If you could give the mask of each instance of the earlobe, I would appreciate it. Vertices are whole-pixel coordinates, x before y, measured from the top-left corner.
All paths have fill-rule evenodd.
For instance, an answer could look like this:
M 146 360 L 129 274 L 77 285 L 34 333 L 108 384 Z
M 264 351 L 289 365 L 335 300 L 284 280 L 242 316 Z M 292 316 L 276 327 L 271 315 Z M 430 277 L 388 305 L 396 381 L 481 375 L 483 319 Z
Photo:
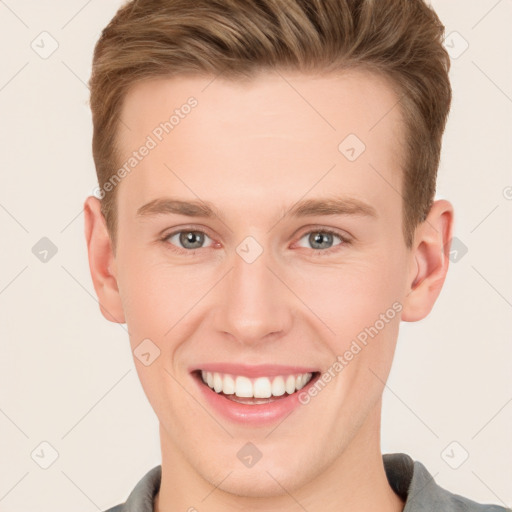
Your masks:
M 411 256 L 414 260 L 413 265 L 414 273 L 409 277 L 410 287 L 406 294 L 402 316 L 402 321 L 417 321 L 426 317 L 432 309 L 439 295 L 445 280 L 449 264 L 449 253 L 453 227 L 453 207 L 447 200 L 439 200 L 434 202 L 426 219 L 417 229 L 413 250 Z
M 113 253 L 111 242 L 103 214 L 101 212 L 101 204 L 99 199 L 93 196 L 88 196 L 84 203 L 84 210 L 85 222 L 84 229 L 88 252 L 89 266 L 93 283 L 99 303 L 101 312 L 107 320 L 117 323 L 125 323 L 124 313 L 115 274 L 112 270 L 115 266 L 115 257 Z

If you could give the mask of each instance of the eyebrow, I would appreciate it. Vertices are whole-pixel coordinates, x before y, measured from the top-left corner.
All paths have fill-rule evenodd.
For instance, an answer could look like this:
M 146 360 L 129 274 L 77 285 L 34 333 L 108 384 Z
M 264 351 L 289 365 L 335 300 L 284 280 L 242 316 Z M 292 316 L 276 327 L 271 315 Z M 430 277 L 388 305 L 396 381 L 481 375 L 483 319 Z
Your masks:
M 374 207 L 362 201 L 355 198 L 341 197 L 327 197 L 299 201 L 290 208 L 289 211 L 284 211 L 282 216 L 288 215 L 299 218 L 310 216 L 335 215 L 356 215 L 376 218 L 378 216 Z M 185 201 L 169 197 L 163 197 L 152 200 L 137 209 L 137 217 L 143 217 L 168 214 L 177 214 L 192 217 L 212 218 L 217 217 L 222 220 L 221 212 L 210 203 L 203 201 Z

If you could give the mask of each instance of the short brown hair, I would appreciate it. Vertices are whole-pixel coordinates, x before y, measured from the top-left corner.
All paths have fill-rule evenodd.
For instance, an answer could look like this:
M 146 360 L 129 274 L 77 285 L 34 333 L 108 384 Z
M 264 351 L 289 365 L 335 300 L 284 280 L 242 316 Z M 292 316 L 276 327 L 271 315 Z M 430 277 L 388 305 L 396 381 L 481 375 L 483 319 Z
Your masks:
M 257 72 L 276 69 L 303 72 L 327 72 L 353 67 L 374 71 L 388 78 L 398 96 L 407 134 L 402 168 L 403 232 L 406 245 L 411 248 L 416 225 L 425 220 L 434 199 L 442 138 L 451 102 L 451 88 L 449 80 L 450 59 L 443 45 L 444 28 L 436 14 L 424 0 L 133 0 L 124 4 L 103 31 L 95 47 L 90 82 L 90 100 L 93 122 L 93 153 L 100 189 L 115 174 L 119 158 L 116 135 L 118 131 L 123 100 L 129 88 L 141 80 L 189 74 L 216 75 L 221 73 L 227 78 L 249 78 Z M 114 247 L 117 221 L 114 188 L 102 196 L 102 210 Z

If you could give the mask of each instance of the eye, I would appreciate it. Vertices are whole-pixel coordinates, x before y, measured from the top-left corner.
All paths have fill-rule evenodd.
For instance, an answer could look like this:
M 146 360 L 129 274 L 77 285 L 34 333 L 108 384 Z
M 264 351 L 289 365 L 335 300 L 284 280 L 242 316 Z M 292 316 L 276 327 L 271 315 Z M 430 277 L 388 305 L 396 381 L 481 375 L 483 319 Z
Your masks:
M 171 244 L 181 249 L 190 250 L 199 249 L 208 246 L 203 246 L 206 237 L 211 242 L 213 242 L 211 238 L 202 231 L 198 230 L 181 230 L 183 231 L 178 231 L 165 236 L 162 240 Z M 212 246 L 212 243 L 208 244 Z
M 349 245 L 351 240 L 334 231 L 327 229 L 315 229 L 304 234 L 300 239 L 298 245 L 302 247 L 312 247 L 315 251 L 316 255 L 324 255 L 336 251 L 338 246 Z M 201 249 L 215 245 L 214 241 L 203 231 L 192 229 L 176 231 L 166 235 L 160 239 L 172 250 L 179 252 L 192 252 L 197 249 Z M 333 245 L 336 238 L 340 243 Z M 210 242 L 204 245 L 207 240 Z M 300 242 L 305 238 L 305 242 Z M 310 245 L 303 245 L 304 243 Z
M 330 230 L 322 229 L 315 229 L 317 230 L 310 231 L 303 235 L 300 240 L 306 239 L 306 244 L 310 244 L 313 249 L 319 249 L 315 252 L 328 253 L 337 250 L 336 247 L 340 245 L 349 245 L 349 240 L 342 236 L 342 235 Z M 338 239 L 341 243 L 337 244 L 333 246 L 334 239 Z M 299 246 L 304 247 L 308 246 L 302 245 L 299 240 Z

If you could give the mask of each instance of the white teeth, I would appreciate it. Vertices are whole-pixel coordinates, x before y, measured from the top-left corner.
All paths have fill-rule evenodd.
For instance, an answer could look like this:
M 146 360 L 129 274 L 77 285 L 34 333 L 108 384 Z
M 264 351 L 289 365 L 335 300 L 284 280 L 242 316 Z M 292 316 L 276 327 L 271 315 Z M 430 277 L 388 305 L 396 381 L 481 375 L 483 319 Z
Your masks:
M 225 375 L 223 381 L 223 387 L 222 392 L 225 394 L 234 394 L 235 392 L 235 380 L 229 375 Z
M 300 388 L 298 386 L 298 389 L 301 389 L 307 384 L 312 377 L 312 374 L 306 374 L 302 376 L 302 380 L 300 386 Z
M 217 393 L 221 392 L 222 388 L 223 388 L 223 381 L 221 375 L 218 373 L 214 373 L 213 378 L 214 389 Z
M 215 372 L 201 371 L 202 381 L 217 393 L 222 393 L 228 395 L 234 394 L 238 397 L 253 398 L 268 398 L 272 396 L 281 396 L 286 393 L 291 394 L 298 390 L 302 389 L 311 379 L 313 374 L 309 373 L 294 375 L 267 377 L 260 377 L 253 379 L 243 376 L 237 376 Z
M 251 381 L 249 378 L 241 376 L 237 376 L 235 383 L 235 392 L 236 396 L 241 397 L 253 397 L 253 386 Z
M 271 392 L 273 396 L 282 396 L 286 392 L 284 378 L 280 376 L 276 377 L 275 377 L 272 383 Z
M 254 385 L 254 389 L 253 396 L 256 398 L 268 398 L 272 395 L 271 388 L 271 383 L 269 379 L 265 377 L 260 377 L 255 380 Z
M 296 380 L 294 376 L 292 375 L 291 375 L 287 377 L 285 385 L 285 389 L 288 394 L 293 394 L 291 393 L 295 392 L 296 386 Z

